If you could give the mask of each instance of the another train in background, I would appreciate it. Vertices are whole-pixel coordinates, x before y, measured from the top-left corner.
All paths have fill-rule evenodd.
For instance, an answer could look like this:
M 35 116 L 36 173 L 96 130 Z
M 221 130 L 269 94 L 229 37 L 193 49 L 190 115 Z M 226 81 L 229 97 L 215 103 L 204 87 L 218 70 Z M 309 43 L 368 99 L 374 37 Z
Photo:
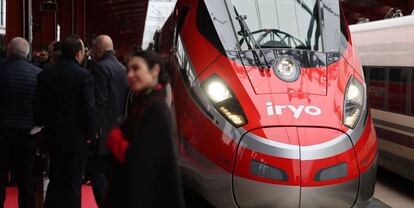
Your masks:
M 414 181 L 414 68 L 414 16 L 408 16 L 367 23 L 350 26 L 353 42 L 360 57 L 363 67 L 368 89 L 368 98 L 379 141 L 380 156 L 379 157 L 379 165 L 408 179 Z

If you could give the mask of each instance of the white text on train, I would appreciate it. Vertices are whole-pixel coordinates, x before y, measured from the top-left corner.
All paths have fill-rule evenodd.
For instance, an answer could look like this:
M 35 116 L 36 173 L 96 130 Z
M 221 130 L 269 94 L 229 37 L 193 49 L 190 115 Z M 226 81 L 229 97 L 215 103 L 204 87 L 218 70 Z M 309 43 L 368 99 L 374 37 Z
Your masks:
M 321 115 L 322 112 L 321 109 L 315 106 L 310 106 L 300 105 L 296 107 L 297 106 L 289 105 L 273 105 L 273 103 L 271 102 L 267 102 L 266 105 L 267 112 L 268 116 L 279 115 L 283 115 L 284 111 L 289 110 L 293 113 L 294 118 L 298 119 L 301 115 L 303 112 L 311 116 L 317 116 Z

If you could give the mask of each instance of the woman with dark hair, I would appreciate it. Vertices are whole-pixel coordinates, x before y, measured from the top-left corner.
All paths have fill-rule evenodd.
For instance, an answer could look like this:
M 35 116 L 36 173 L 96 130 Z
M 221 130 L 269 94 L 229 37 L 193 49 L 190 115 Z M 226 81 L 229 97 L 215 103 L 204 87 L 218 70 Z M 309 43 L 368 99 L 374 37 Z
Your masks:
M 112 151 L 116 160 L 104 207 L 110 208 L 114 207 L 131 208 L 184 207 L 181 185 L 178 172 L 173 142 L 174 127 L 170 111 L 166 102 L 165 84 L 169 83 L 160 58 L 155 52 L 142 51 L 136 51 L 129 57 L 127 75 L 129 84 L 134 94 L 129 100 L 127 117 L 120 127 L 112 129 L 108 136 L 107 145 Z

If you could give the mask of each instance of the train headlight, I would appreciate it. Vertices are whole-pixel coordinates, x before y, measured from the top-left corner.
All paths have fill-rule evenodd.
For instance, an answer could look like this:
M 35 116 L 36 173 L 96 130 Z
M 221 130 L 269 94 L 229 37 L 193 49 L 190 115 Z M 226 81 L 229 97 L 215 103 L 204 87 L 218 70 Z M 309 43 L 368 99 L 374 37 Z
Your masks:
M 289 57 L 281 57 L 275 62 L 273 66 L 274 72 L 278 78 L 284 81 L 289 82 L 293 82 L 297 80 L 299 78 L 300 74 L 300 67 L 298 63 L 293 59 Z
M 212 76 L 205 80 L 201 85 L 204 92 L 206 94 L 210 101 L 219 113 L 231 123 L 235 126 L 239 127 L 247 123 L 247 120 L 243 110 L 239 102 L 231 90 L 226 84 L 220 77 L 216 75 L 212 75 Z
M 362 114 L 363 110 L 365 110 L 365 89 L 363 85 L 356 79 L 353 77 L 351 77 L 348 82 L 345 94 L 344 103 L 344 114 L 343 121 L 344 125 L 348 126 L 348 127 L 354 129 L 359 120 Z
M 206 89 L 206 92 L 211 100 L 217 103 L 228 99 L 232 97 L 231 93 L 225 85 L 225 84 L 219 81 L 211 81 L 213 82 L 209 83 Z

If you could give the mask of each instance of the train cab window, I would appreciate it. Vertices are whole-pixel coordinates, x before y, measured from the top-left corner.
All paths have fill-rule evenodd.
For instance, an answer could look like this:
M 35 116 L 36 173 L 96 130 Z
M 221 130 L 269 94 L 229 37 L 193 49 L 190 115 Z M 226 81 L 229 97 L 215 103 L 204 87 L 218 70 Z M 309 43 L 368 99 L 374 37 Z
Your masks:
M 406 97 L 408 92 L 407 91 L 408 70 L 403 68 L 390 68 L 389 71 L 388 93 L 388 105 L 389 111 L 397 113 L 406 113 L 407 105 L 406 101 L 407 101 Z
M 176 33 L 180 33 L 182 27 L 185 21 L 189 10 L 189 6 L 185 5 L 184 5 L 180 11 L 180 13 L 177 19 L 177 22 Z
M 341 23 L 340 21 L 341 27 L 341 46 L 344 50 L 345 49 L 348 47 L 348 44 L 350 33 L 349 29 L 348 24 L 346 21 L 346 16 L 345 18 L 344 12 L 342 8 L 343 7 L 340 7 Z
M 198 7 L 198 11 L 196 19 L 196 25 L 199 32 L 212 44 L 223 54 L 225 54 L 225 51 L 220 39 L 216 30 L 213 22 L 210 16 L 210 14 L 205 3 L 205 2 L 200 0 L 199 3 Z
M 320 20 L 320 8 L 317 0 L 288 1 L 270 0 L 265 0 L 261 1 L 253 0 L 242 1 L 236 0 L 229 1 L 229 8 L 239 41 L 242 50 L 248 50 L 250 48 L 242 32 L 246 29 L 237 19 L 238 15 L 246 17 L 246 24 L 252 33 L 255 40 L 262 48 L 279 48 L 302 49 L 318 51 L 322 50 L 322 35 Z
M 365 67 L 369 74 L 368 81 L 369 79 L 368 92 L 368 97 L 372 108 L 383 109 L 385 109 L 386 105 L 385 106 L 386 85 L 385 78 L 386 80 L 386 70 L 385 68 L 375 67 Z

